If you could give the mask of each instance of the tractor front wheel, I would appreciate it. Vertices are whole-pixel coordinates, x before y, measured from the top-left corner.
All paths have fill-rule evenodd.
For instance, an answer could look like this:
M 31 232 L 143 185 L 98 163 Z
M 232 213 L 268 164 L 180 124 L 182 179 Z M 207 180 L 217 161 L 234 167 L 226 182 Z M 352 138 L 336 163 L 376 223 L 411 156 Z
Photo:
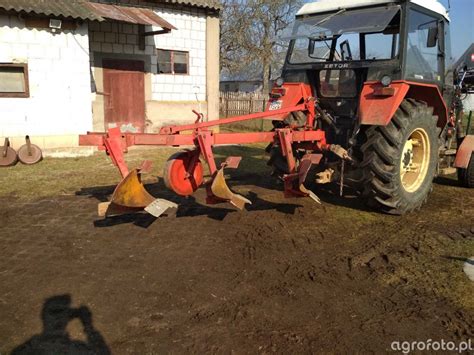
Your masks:
M 362 165 L 365 181 L 363 195 L 368 205 L 383 212 L 398 215 L 410 212 L 419 208 L 426 202 L 428 196 L 432 189 L 432 182 L 436 172 L 438 156 L 438 130 L 436 125 L 437 117 L 433 115 L 433 109 L 427 106 L 426 103 L 409 99 L 402 102 L 388 126 L 370 126 L 365 130 L 366 141 L 362 146 L 363 161 Z

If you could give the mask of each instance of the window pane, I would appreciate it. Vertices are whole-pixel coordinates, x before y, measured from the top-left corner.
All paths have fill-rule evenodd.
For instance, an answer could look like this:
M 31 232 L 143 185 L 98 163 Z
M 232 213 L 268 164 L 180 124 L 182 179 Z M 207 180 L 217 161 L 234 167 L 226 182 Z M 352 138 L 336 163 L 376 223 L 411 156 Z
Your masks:
M 370 34 L 366 35 L 366 59 L 392 59 L 392 49 L 394 54 L 393 59 L 398 55 L 398 34 L 389 34 L 377 33 L 375 34 Z
M 185 52 L 174 52 L 174 63 L 185 64 L 187 64 L 187 53 Z
M 171 57 L 171 51 L 158 49 L 157 51 L 158 61 L 158 72 L 162 74 L 171 74 L 172 72 Z
M 414 10 L 411 10 L 409 17 L 409 28 L 407 50 L 406 76 L 417 79 L 432 80 L 440 80 L 438 73 L 438 45 L 428 48 L 428 36 L 430 29 L 434 29 L 438 26 L 436 18 L 434 18 Z
M 0 67 L 0 93 L 21 93 L 25 92 L 25 76 L 23 67 Z
M 166 74 L 168 74 L 172 73 L 171 67 L 171 63 L 158 63 L 158 67 L 159 73 Z
M 335 58 L 342 60 L 360 60 L 359 38 L 359 34 L 347 33 L 349 34 L 343 34 L 337 41 L 337 51 L 340 53 L 335 53 Z M 348 44 L 343 46 L 344 54 L 341 50 L 341 45 L 345 42 Z
M 182 52 L 176 51 L 175 50 L 173 59 L 174 63 L 174 70 L 175 74 L 187 74 L 188 72 L 188 53 L 186 52 Z
M 328 14 L 313 16 L 297 20 L 293 28 L 293 33 L 289 36 L 283 36 L 286 38 L 311 37 L 318 37 L 322 34 L 329 36 L 336 34 L 349 33 L 376 32 L 382 31 L 387 27 L 397 14 L 400 8 L 399 6 L 391 6 L 372 9 L 355 10 L 347 11 L 328 16 Z
M 294 47 L 291 54 L 290 63 L 305 63 L 326 61 L 329 58 L 330 52 L 331 41 L 316 41 L 314 44 L 314 50 L 309 54 L 309 38 L 297 38 L 294 43 Z
M 157 50 L 158 62 L 171 62 L 171 51 L 163 50 L 159 49 Z
M 295 40 L 294 47 L 290 59 L 290 63 L 300 63 L 321 62 L 328 61 L 330 57 L 331 51 L 332 40 L 318 40 L 314 42 L 314 48 L 311 54 L 309 51 L 309 47 L 310 43 L 309 38 L 299 38 Z M 359 39 L 359 34 L 344 34 L 336 39 L 337 43 L 333 61 L 346 60 L 360 60 Z M 347 50 L 347 46 L 344 47 L 347 53 L 344 53 L 344 58 L 341 58 L 340 47 L 341 44 L 347 41 L 350 52 Z
M 177 74 L 186 74 L 188 73 L 187 68 L 187 64 L 183 64 L 175 63 L 174 66 L 174 72 Z
M 356 81 L 355 74 L 353 70 L 322 70 L 320 73 L 320 86 L 321 94 L 326 97 L 355 97 L 357 93 L 356 86 Z

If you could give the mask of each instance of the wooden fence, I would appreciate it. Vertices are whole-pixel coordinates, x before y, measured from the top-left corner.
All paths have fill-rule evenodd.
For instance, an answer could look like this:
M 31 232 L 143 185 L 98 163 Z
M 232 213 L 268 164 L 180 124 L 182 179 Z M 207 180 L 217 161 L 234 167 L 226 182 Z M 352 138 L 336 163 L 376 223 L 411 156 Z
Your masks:
M 268 96 L 261 93 L 228 92 L 220 92 L 220 117 L 232 117 L 256 113 L 264 111 L 268 102 Z M 234 129 L 242 129 L 262 131 L 267 130 L 271 127 L 271 123 L 269 121 L 259 120 L 247 121 L 249 122 L 236 123 L 228 126 Z
M 251 113 L 262 112 L 265 108 L 268 101 L 268 96 L 258 93 L 229 92 L 220 92 L 220 109 L 221 117 L 230 117 L 244 115 Z

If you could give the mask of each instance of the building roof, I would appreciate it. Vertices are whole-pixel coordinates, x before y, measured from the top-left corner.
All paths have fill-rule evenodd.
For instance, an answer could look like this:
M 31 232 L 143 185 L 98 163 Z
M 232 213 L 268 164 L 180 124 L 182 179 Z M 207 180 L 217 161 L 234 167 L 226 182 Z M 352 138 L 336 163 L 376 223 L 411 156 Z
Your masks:
M 156 14 L 152 9 L 123 6 L 95 3 L 89 2 L 87 5 L 91 8 L 93 12 L 104 19 L 113 20 L 136 24 L 149 25 L 160 27 L 169 30 L 176 30 L 176 28 L 168 22 Z
M 0 0 L 0 8 L 9 11 L 32 13 L 43 15 L 70 18 L 88 20 L 94 20 L 103 21 L 104 19 L 95 13 L 91 8 L 87 6 L 87 1 L 83 0 Z
M 149 25 L 160 27 L 167 30 L 174 30 L 177 28 L 156 14 L 152 9 L 96 3 L 85 0 L 0 0 L 0 8 L 9 11 L 32 13 L 41 15 L 70 18 L 76 19 L 101 21 L 112 20 L 136 24 Z
M 95 9 L 92 5 L 96 1 L 78 0 L 0 0 L 0 9 L 17 12 L 34 13 L 40 15 L 52 16 L 69 18 L 95 21 L 104 21 L 107 16 L 102 16 L 103 14 Z M 216 10 L 220 10 L 222 6 L 219 0 L 155 0 L 155 2 L 185 5 Z M 117 7 L 119 5 L 107 5 Z M 136 21 L 132 23 L 141 23 Z
M 222 5 L 220 1 L 221 0 L 158 0 L 157 2 L 176 4 L 192 6 L 211 9 L 216 10 L 220 10 L 222 9 Z
M 298 11 L 297 16 L 304 15 L 312 15 L 325 12 L 337 11 L 343 9 L 355 8 L 359 7 L 391 3 L 400 2 L 400 0 L 340 0 L 336 1 L 332 0 L 320 0 L 315 2 L 307 3 Z M 440 14 L 444 16 L 449 22 L 449 16 L 445 7 L 437 0 L 406 0 Z
M 462 69 L 463 67 L 474 68 L 474 43 L 472 43 L 467 49 L 460 57 L 453 66 L 454 69 Z

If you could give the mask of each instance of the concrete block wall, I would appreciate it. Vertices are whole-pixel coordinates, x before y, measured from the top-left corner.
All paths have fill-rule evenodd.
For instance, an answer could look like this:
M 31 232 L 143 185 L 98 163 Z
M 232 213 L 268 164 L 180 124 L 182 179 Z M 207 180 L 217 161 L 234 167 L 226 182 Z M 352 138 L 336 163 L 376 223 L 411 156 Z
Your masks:
M 100 53 L 111 54 L 110 57 L 113 58 L 117 55 L 125 55 L 154 56 L 156 53 L 154 43 L 148 39 L 144 50 L 141 50 L 138 45 L 138 25 L 118 22 L 111 22 L 92 22 L 89 24 L 90 46 L 90 59 L 92 67 L 100 67 L 101 63 L 99 63 L 94 53 Z M 153 70 L 149 63 L 145 62 L 146 64 L 145 71 L 150 72 Z
M 189 51 L 189 75 L 176 75 L 158 74 L 153 76 L 153 100 L 162 101 L 206 101 L 206 15 L 204 11 L 199 9 L 179 10 L 172 11 L 164 9 L 156 9 L 157 14 L 165 19 L 176 27 L 177 29 L 168 34 L 155 36 L 154 40 L 157 48 L 163 49 L 183 51 Z
M 63 154 L 59 150 L 66 147 L 73 155 L 77 155 L 78 135 L 87 131 L 104 129 L 104 97 L 95 92 L 103 89 L 102 70 L 99 62 L 105 58 L 144 60 L 147 73 L 145 77 L 145 98 L 147 132 L 156 132 L 162 125 L 191 122 L 195 119 L 192 109 L 200 110 L 209 118 L 209 102 L 213 96 L 218 103 L 218 96 L 209 93 L 209 82 L 218 84 L 218 64 L 214 63 L 212 69 L 206 68 L 207 63 L 213 63 L 214 57 L 218 57 L 218 18 L 209 31 L 209 15 L 202 9 L 172 4 L 159 4 L 138 0 L 123 0 L 119 3 L 152 7 L 156 13 L 178 28 L 171 33 L 147 38 L 145 50 L 138 49 L 138 25 L 115 22 L 99 23 L 93 22 L 81 24 L 75 31 L 59 31 L 55 33 L 47 29 L 36 29 L 26 28 L 23 21 L 17 16 L 0 15 L 0 63 L 28 63 L 31 98 L 0 98 L 0 142 L 7 135 L 17 145 L 22 144 L 24 136 L 28 133 L 40 147 Z M 178 75 L 158 74 L 156 48 L 189 51 L 189 75 Z M 146 31 L 161 30 L 147 25 Z M 209 32 L 217 34 L 209 41 Z M 209 70 L 217 73 L 209 79 Z M 106 3 L 117 3 L 117 1 L 99 0 Z M 218 114 L 212 113 L 213 120 Z M 214 54 L 210 56 L 209 47 Z
M 90 34 L 91 62 L 92 67 L 100 66 L 100 63 L 95 63 L 94 52 L 100 52 L 102 58 L 104 53 L 110 53 L 111 57 L 122 54 L 133 56 L 149 56 L 145 62 L 147 72 L 152 74 L 151 83 L 151 100 L 162 101 L 175 101 L 202 102 L 206 101 L 206 14 L 204 10 L 192 8 L 174 8 L 145 2 L 129 1 L 130 4 L 153 6 L 155 12 L 176 27 L 171 33 L 147 37 L 145 50 L 140 50 L 138 46 L 138 25 L 115 22 L 107 22 L 101 23 L 95 22 L 90 24 Z M 185 51 L 189 52 L 189 75 L 158 74 L 157 56 L 156 49 Z M 158 27 L 147 26 L 145 31 L 156 31 L 162 29 Z
M 44 142 L 43 137 L 60 135 L 75 140 L 75 144 L 52 139 L 52 147 L 77 145 L 77 135 L 92 129 L 88 26 L 85 22 L 74 31 L 60 31 L 53 33 L 48 30 L 26 28 L 23 21 L 16 16 L 10 16 L 0 15 L 0 63 L 28 63 L 30 98 L 0 98 L 0 139 L 5 136 L 14 137 L 21 137 L 28 134 L 37 140 L 45 148 L 51 147 Z
M 157 132 L 163 125 L 189 123 L 196 120 L 192 110 L 198 110 L 208 116 L 206 50 L 207 42 L 207 15 L 205 10 L 186 6 L 159 4 L 136 0 L 121 0 L 120 4 L 126 4 L 144 6 L 151 8 L 161 17 L 176 27 L 171 33 L 147 37 L 145 50 L 140 50 L 138 43 L 138 25 L 124 24 L 118 22 L 98 23 L 90 23 L 90 32 L 91 64 L 93 75 L 93 85 L 100 94 L 103 88 L 103 72 L 101 68 L 101 60 L 107 58 L 141 60 L 145 62 L 146 132 Z M 158 74 L 157 49 L 185 51 L 189 52 L 189 75 Z M 104 130 L 104 97 L 99 94 L 94 97 L 92 105 L 93 109 L 94 130 Z M 158 27 L 146 26 L 145 31 L 155 31 L 162 29 Z M 116 5 L 117 1 L 100 0 L 100 2 Z M 218 84 L 218 75 L 215 76 Z M 218 42 L 216 48 L 218 55 Z

